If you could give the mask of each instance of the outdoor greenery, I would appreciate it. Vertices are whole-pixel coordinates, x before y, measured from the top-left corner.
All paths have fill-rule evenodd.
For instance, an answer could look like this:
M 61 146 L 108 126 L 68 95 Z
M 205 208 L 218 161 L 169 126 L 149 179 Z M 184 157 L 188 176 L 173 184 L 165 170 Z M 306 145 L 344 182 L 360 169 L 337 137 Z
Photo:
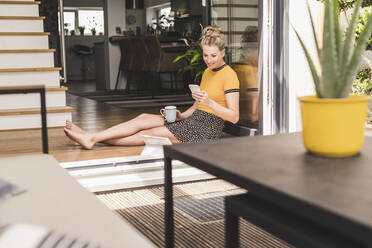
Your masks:
M 341 10 L 345 10 L 351 8 L 352 8 L 357 0 L 337 0 L 339 5 L 339 9 Z M 372 5 L 372 0 L 363 0 L 362 5 L 362 7 L 367 7 Z M 326 0 L 319 0 L 320 2 L 324 2 Z
M 358 78 L 354 81 L 352 91 L 353 93 L 361 95 L 361 94 L 366 95 L 371 95 L 372 91 L 372 73 L 370 69 L 363 69 L 358 73 L 357 77 Z
M 356 94 L 365 94 L 370 95 L 372 92 L 372 75 L 371 68 L 367 69 L 361 69 L 358 74 L 353 84 L 352 92 Z M 359 37 L 360 33 L 364 30 L 368 20 L 372 14 L 372 10 L 365 10 L 364 14 L 360 16 L 355 35 L 357 40 Z M 372 50 L 372 33 L 367 43 L 367 47 L 366 50 Z
M 354 45 L 356 28 L 359 20 L 359 12 L 362 5 L 362 0 L 356 0 L 352 16 L 349 24 L 344 35 L 339 22 L 339 0 L 324 0 L 325 4 L 325 13 L 322 40 L 322 45 L 318 40 L 315 31 L 314 23 L 311 14 L 309 6 L 308 6 L 311 22 L 313 35 L 317 53 L 315 60 L 312 59 L 303 41 L 295 29 L 296 34 L 305 53 L 311 72 L 315 86 L 316 93 L 319 98 L 347 98 L 350 94 L 354 78 L 358 72 L 360 63 L 362 58 L 361 56 L 365 49 L 367 41 L 370 37 L 372 30 L 372 19 L 369 14 L 366 24 L 363 31 L 359 35 Z
M 356 35 L 355 33 L 356 39 L 358 39 L 360 35 L 365 28 L 367 24 L 369 18 L 371 18 L 372 12 L 372 10 L 365 10 L 363 15 L 360 16 L 359 19 L 356 30 Z M 372 33 L 369 38 L 366 50 L 372 50 Z
M 354 82 L 352 86 L 352 92 L 356 94 L 366 94 L 370 95 L 372 90 L 372 76 L 371 69 L 361 69 L 358 73 L 357 77 Z M 364 10 L 364 14 L 360 15 L 356 30 L 355 36 L 357 40 L 359 36 L 364 29 L 367 23 L 369 17 L 372 13 L 372 9 L 369 10 Z M 344 11 L 353 7 L 356 1 L 354 0 L 338 0 L 340 11 Z M 372 7 L 372 0 L 364 0 L 361 7 Z M 366 50 L 372 50 L 372 33 L 367 43 Z M 322 2 L 325 0 L 319 0 Z

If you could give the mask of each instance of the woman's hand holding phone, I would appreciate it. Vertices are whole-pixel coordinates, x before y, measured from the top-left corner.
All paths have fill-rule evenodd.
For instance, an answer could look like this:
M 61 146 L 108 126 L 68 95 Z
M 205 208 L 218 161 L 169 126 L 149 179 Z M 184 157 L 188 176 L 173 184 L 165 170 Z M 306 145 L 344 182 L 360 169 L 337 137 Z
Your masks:
M 195 84 L 190 84 L 188 85 L 191 92 L 194 93 L 201 92 L 200 87 L 199 85 Z
M 194 93 L 192 95 L 193 99 L 194 99 L 199 103 L 204 105 L 209 106 L 209 105 L 211 102 L 211 100 L 208 95 L 205 91 L 200 91 L 202 92 Z

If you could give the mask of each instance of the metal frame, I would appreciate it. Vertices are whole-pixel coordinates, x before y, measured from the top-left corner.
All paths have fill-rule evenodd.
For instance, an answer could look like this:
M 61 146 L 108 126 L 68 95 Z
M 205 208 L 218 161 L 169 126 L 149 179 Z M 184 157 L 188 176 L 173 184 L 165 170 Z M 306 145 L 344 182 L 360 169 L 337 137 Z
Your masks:
M 273 82 L 274 98 L 273 96 L 274 104 L 274 125 L 273 129 L 274 133 L 279 133 L 288 132 L 287 114 L 288 104 L 287 87 L 288 65 L 288 34 L 289 24 L 287 19 L 285 15 L 288 4 L 288 0 L 275 0 L 273 3 L 273 17 L 274 21 L 273 26 L 273 41 L 274 39 L 273 48 Z
M 253 224 L 296 247 L 312 248 L 313 247 L 341 248 L 352 247 L 362 247 L 360 243 L 328 229 L 322 225 L 314 222 L 310 219 L 297 215 L 266 201 L 251 193 L 245 193 L 245 194 L 229 196 L 225 197 L 225 248 L 239 248 L 239 216 Z
M 61 36 L 60 40 L 61 54 L 61 60 L 63 71 L 63 77 L 61 78 L 61 82 L 62 80 L 65 84 L 67 82 L 67 78 L 66 61 L 66 54 L 65 41 L 64 22 L 64 9 L 63 0 L 59 0 L 60 24 Z M 76 19 L 76 14 L 75 17 Z
M 268 0 L 259 2 L 259 13 L 262 13 L 259 17 L 259 30 L 261 30 L 260 41 L 259 75 L 260 79 L 259 122 L 259 132 L 263 135 L 271 135 L 277 133 L 287 132 L 288 128 L 287 117 L 286 119 L 288 105 L 287 86 L 288 64 L 288 22 L 285 17 L 285 12 L 288 5 L 288 0 Z
M 45 92 L 45 87 L 41 87 L 39 88 L 32 88 L 26 89 L 16 88 L 0 89 L 0 94 L 19 94 L 36 93 L 40 93 L 41 107 L 42 137 L 42 141 L 43 153 L 48 154 L 48 139 L 47 128 L 46 109 Z
M 227 24 L 228 31 L 227 29 L 228 35 L 228 42 L 227 46 L 230 51 L 232 51 L 232 47 L 231 49 L 232 43 L 232 18 L 232 0 L 229 0 L 227 1 L 228 5 L 227 11 L 228 25 Z M 232 60 L 232 52 L 228 52 L 228 57 L 227 55 L 228 63 L 229 64 L 231 64 Z
M 204 27 L 211 25 L 211 0 L 202 0 L 202 12 L 203 10 L 202 18 L 202 22 Z

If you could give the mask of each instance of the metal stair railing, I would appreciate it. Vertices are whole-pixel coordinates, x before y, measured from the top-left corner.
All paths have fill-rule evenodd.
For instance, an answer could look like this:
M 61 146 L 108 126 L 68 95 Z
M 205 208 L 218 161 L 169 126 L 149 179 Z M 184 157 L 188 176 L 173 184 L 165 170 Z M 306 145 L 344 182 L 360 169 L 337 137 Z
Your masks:
M 0 87 L 0 95 L 3 94 L 20 94 L 35 93 L 39 93 L 40 95 L 41 114 L 42 134 L 42 142 L 43 152 L 44 154 L 48 154 L 48 139 L 47 128 L 46 109 L 46 105 L 45 94 L 46 90 L 44 85 L 35 85 L 33 86 L 24 86 L 4 87 Z

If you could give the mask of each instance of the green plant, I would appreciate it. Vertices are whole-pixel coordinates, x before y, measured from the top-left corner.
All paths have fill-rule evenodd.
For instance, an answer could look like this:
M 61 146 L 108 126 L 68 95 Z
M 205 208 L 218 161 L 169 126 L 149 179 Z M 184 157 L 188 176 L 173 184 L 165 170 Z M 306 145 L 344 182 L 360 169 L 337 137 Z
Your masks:
M 70 23 L 64 23 L 64 29 L 65 35 L 68 35 L 69 29 L 66 27 L 70 26 Z
M 338 2 L 340 10 L 345 10 L 353 7 L 356 1 L 357 0 L 338 0 Z M 363 0 L 362 5 L 362 7 L 367 7 L 372 5 L 372 1 L 370 0 Z M 323 0 L 319 0 L 317 1 L 324 2 L 324 0 Z
M 206 69 L 206 66 L 203 60 L 202 49 L 201 45 L 199 41 L 195 41 L 190 38 L 186 38 L 182 39 L 188 47 L 188 48 L 184 54 L 177 57 L 176 58 L 173 62 L 175 63 L 181 60 L 181 59 L 185 59 L 187 63 L 187 65 L 179 70 L 180 73 L 184 73 L 189 72 L 195 83 L 200 84 L 201 78 L 205 69 Z
M 96 35 L 96 28 L 94 27 L 90 29 L 92 34 L 92 35 Z
M 310 68 L 315 87 L 316 93 L 319 98 L 347 98 L 351 91 L 353 80 L 357 74 L 362 57 L 361 56 L 365 49 L 367 41 L 371 34 L 372 30 L 372 18 L 369 16 L 364 30 L 362 31 L 354 46 L 354 35 L 359 16 L 359 11 L 362 4 L 362 0 L 356 0 L 351 20 L 344 35 L 339 22 L 339 4 L 338 0 L 325 0 L 325 6 L 324 21 L 322 37 L 322 43 L 318 42 L 317 36 L 315 32 L 314 22 L 310 10 L 309 6 L 307 6 L 311 21 L 312 31 L 316 48 L 316 57 L 314 62 L 311 56 L 303 41 L 295 29 L 295 32 L 303 49 Z
M 371 95 L 372 91 L 372 71 L 369 69 L 364 69 L 358 72 L 357 79 L 353 82 L 352 92 L 356 94 Z
M 78 26 L 78 28 L 81 36 L 82 35 L 84 34 L 85 26 Z
M 371 18 L 372 12 L 372 10 L 367 10 L 367 8 L 364 12 L 364 14 L 359 17 L 359 20 L 356 28 L 356 32 L 355 35 L 356 39 L 358 39 L 360 35 L 366 27 L 367 23 L 369 18 Z M 367 45 L 367 50 L 372 50 L 372 33 L 368 40 Z

